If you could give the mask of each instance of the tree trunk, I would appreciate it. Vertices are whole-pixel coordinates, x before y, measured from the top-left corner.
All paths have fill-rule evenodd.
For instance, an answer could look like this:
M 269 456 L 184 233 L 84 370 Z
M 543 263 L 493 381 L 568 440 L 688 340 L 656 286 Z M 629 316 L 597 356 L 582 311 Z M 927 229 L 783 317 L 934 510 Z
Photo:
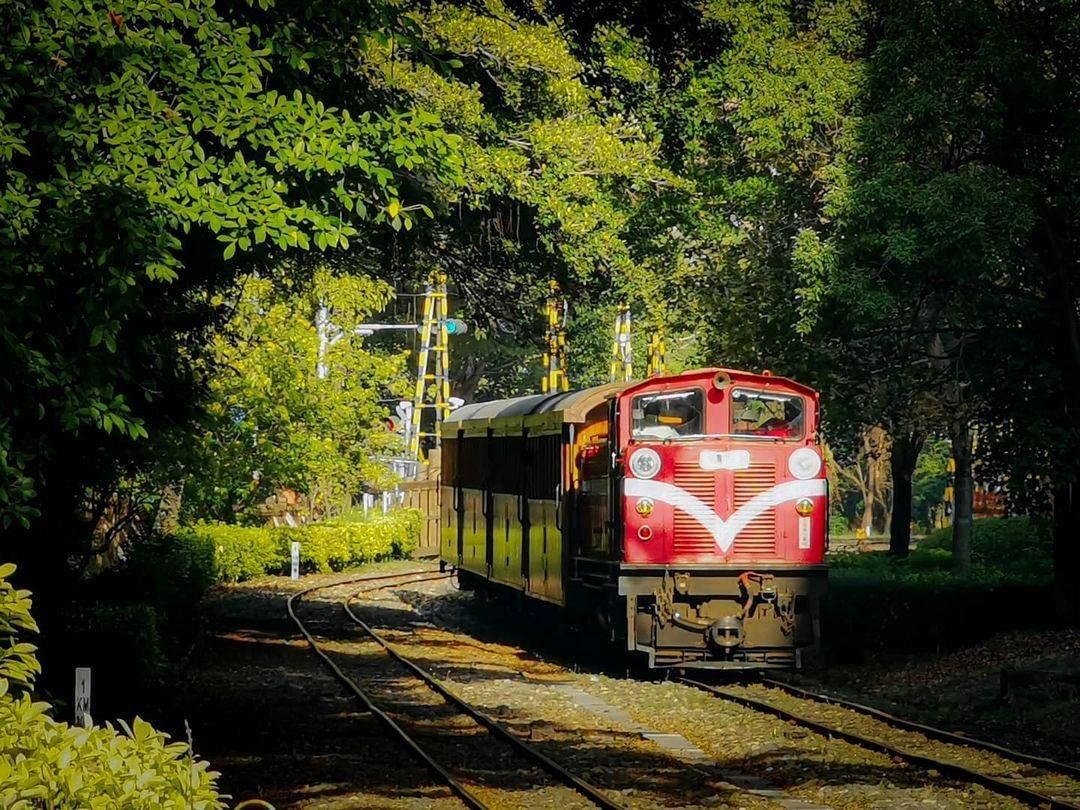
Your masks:
M 1080 625 L 1080 527 L 1080 492 L 1076 483 L 1077 467 L 1073 460 L 1071 481 L 1062 480 L 1069 474 L 1063 472 L 1059 473 L 1059 484 L 1054 490 L 1053 559 L 1056 605 L 1059 616 L 1074 625 Z M 1077 310 L 1077 301 L 1071 269 L 1076 263 L 1060 259 L 1054 263 L 1057 269 L 1057 288 L 1054 303 L 1059 320 L 1058 343 L 1059 363 L 1064 390 L 1062 424 L 1073 425 L 1080 411 L 1080 322 Z M 1065 453 L 1066 458 L 1076 459 L 1075 440 L 1072 450 Z M 1048 245 L 1057 246 L 1058 240 L 1047 239 Z M 1052 230 L 1048 227 L 1048 236 L 1053 236 Z
M 913 474 L 925 437 L 918 433 L 904 432 L 893 437 L 890 462 L 893 484 L 893 495 L 889 529 L 890 534 L 889 555 L 898 559 L 907 558 L 910 549 L 912 512 Z
M 179 519 L 183 493 L 183 485 L 179 482 L 170 482 L 163 489 L 151 531 L 156 536 L 162 536 L 174 534 L 179 527 Z
M 971 569 L 971 549 L 973 530 L 973 506 L 974 484 L 972 474 L 972 437 L 970 427 L 966 419 L 958 417 L 954 422 L 952 432 L 952 451 L 955 467 L 953 488 L 954 492 L 953 535 L 953 572 L 958 575 L 967 575 Z
M 1080 624 L 1080 544 L 1078 536 L 1080 529 L 1080 494 L 1074 484 L 1064 484 L 1055 488 L 1054 494 L 1053 553 L 1053 563 L 1055 586 L 1055 600 L 1058 614 L 1072 624 Z
M 864 508 L 861 523 L 861 527 L 866 530 L 869 537 L 872 533 L 872 528 L 875 503 L 874 473 L 870 471 L 870 484 L 864 493 Z

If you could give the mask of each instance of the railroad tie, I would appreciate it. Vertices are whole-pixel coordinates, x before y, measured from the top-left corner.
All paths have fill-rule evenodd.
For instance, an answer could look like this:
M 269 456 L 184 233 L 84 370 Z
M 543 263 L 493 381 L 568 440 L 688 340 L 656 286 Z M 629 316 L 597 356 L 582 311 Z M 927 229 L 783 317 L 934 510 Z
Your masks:
M 774 802 L 787 810 L 828 810 L 825 806 L 790 797 L 763 778 L 725 768 L 706 752 L 680 734 L 656 731 L 638 723 L 625 711 L 576 686 L 559 683 L 552 688 L 568 697 L 580 706 L 657 745 L 673 757 L 690 765 L 709 767 L 718 779 L 742 791 Z

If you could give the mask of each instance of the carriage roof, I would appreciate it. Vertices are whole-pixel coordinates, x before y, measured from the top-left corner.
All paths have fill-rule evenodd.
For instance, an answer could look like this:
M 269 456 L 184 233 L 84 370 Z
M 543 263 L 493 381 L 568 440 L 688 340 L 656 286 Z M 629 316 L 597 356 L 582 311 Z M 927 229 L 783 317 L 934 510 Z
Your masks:
M 500 432 L 517 433 L 525 426 L 535 433 L 561 430 L 563 423 L 585 423 L 588 414 L 596 407 L 627 390 L 659 383 L 678 385 L 688 381 L 708 378 L 722 371 L 738 382 L 766 382 L 781 385 L 814 396 L 813 390 L 788 378 L 717 368 L 691 370 L 680 374 L 649 378 L 628 383 L 610 383 L 575 391 L 535 394 L 521 397 L 466 404 L 450 413 L 443 422 L 443 434 L 451 434 L 463 429 L 466 435 L 477 435 L 490 429 Z

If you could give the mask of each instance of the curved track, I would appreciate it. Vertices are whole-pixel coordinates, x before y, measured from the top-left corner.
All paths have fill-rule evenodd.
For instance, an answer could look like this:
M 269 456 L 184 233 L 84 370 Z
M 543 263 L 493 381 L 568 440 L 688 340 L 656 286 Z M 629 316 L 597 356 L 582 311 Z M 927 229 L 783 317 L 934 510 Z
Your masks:
M 622 806 L 609 798 L 603 791 L 572 773 L 514 734 L 492 718 L 443 687 L 430 673 L 399 653 L 349 606 L 361 594 L 395 586 L 446 579 L 451 576 L 428 570 L 361 577 L 311 587 L 290 596 L 287 603 L 288 613 L 313 650 L 331 671 L 387 728 L 422 764 L 469 807 L 485 809 L 488 805 L 476 792 L 467 787 L 414 738 L 405 728 L 374 702 L 369 693 L 339 667 L 297 615 L 296 603 L 313 592 L 351 585 L 361 585 L 343 599 L 342 605 L 348 617 L 385 651 L 388 658 L 396 662 L 458 712 L 467 716 L 487 730 L 491 738 L 510 746 L 515 754 L 526 759 L 587 799 L 596 806 L 612 810 L 621 810 Z
M 996 776 L 956 762 L 912 751 L 890 742 L 822 721 L 784 707 L 774 700 L 764 700 L 743 690 L 720 687 L 684 677 L 677 679 L 680 683 L 700 689 L 727 701 L 789 721 L 822 735 L 835 738 L 905 762 L 915 767 L 953 777 L 1038 807 L 1048 807 L 1054 810 L 1080 810 L 1080 806 L 1071 795 L 1069 799 L 1056 798 L 1022 783 L 1020 778 Z M 1007 760 L 1036 766 L 1042 770 L 1070 774 L 1071 766 L 1027 755 L 1017 755 L 1001 747 L 970 740 L 940 729 L 904 721 L 868 707 L 853 704 L 767 679 L 766 683 L 771 688 L 781 690 L 789 697 L 812 703 L 828 703 L 855 713 L 860 716 L 938 741 L 974 748 Z

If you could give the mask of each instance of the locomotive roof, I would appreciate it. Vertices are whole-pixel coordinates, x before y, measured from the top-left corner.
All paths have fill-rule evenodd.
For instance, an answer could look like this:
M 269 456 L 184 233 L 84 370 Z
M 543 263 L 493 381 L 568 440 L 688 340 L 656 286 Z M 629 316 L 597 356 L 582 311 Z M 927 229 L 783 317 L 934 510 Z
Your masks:
M 523 421 L 536 422 L 538 415 L 547 414 L 551 418 L 541 420 L 545 423 L 583 423 L 588 413 L 598 405 L 628 389 L 646 386 L 650 383 L 660 382 L 677 384 L 681 381 L 706 379 L 720 371 L 727 372 L 735 381 L 758 382 L 785 385 L 814 397 L 814 390 L 787 378 L 726 369 L 710 368 L 691 370 L 679 374 L 624 383 L 611 383 L 575 391 L 537 394 L 514 398 L 466 404 L 451 412 L 444 420 L 444 425 L 453 432 L 460 428 L 482 425 L 494 427 L 494 420 L 505 420 L 520 426 Z

